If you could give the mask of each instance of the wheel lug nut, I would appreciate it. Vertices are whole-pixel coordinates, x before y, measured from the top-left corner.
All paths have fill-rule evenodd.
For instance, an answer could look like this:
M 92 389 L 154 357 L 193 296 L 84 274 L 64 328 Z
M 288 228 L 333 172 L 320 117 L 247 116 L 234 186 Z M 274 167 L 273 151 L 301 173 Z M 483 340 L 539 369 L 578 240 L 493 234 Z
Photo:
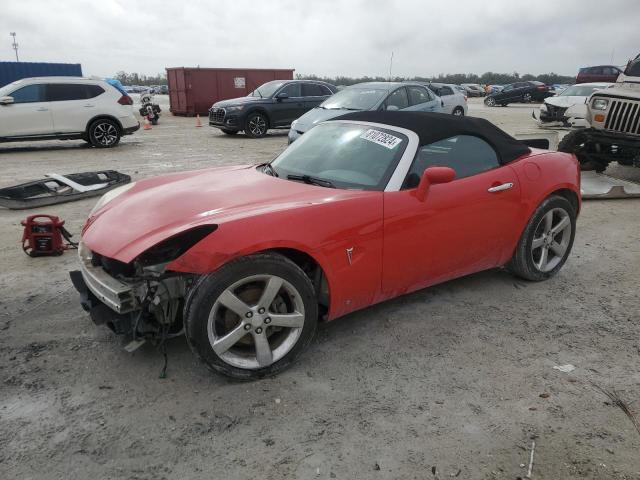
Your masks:
M 260 308 L 258 311 L 259 314 L 263 314 L 265 311 L 265 309 L 264 308 Z
M 267 324 L 269 324 L 271 322 L 271 318 L 269 317 L 268 317 L 264 319 L 264 323 Z
M 250 324 L 246 324 L 244 327 L 245 330 L 249 330 L 251 329 L 251 325 Z
M 256 328 L 255 332 L 258 334 L 262 333 L 262 328 L 258 327 L 259 328 Z
M 254 315 L 253 314 L 252 312 L 248 312 L 244 315 L 248 318 L 250 318 Z

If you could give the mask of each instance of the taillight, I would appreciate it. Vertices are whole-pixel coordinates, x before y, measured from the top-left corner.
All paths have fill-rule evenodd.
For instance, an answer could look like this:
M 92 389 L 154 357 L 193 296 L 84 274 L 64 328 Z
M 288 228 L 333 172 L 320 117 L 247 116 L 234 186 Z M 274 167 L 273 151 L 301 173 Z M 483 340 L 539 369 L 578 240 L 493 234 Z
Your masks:
M 133 105 L 133 101 L 131 97 L 126 95 L 122 95 L 118 101 L 119 104 L 124 105 Z
M 466 103 L 468 98 L 466 95 L 465 96 L 464 94 L 464 99 Z
M 546 86 L 539 86 L 536 88 L 540 91 L 547 91 L 548 89 L 548 87 Z

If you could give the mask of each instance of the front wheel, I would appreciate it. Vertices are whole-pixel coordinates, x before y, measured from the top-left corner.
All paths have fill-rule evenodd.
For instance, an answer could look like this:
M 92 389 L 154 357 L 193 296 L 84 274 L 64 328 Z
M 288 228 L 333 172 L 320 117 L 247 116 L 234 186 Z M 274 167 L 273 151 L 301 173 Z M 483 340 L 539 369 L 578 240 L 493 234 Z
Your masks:
M 536 210 L 527 225 L 519 241 L 513 256 L 507 267 L 516 275 L 529 281 L 541 281 L 553 277 L 566 262 L 574 241 L 576 222 L 576 213 L 571 203 L 565 197 L 554 195 L 544 200 Z
M 296 264 L 281 255 L 268 253 L 248 256 L 233 261 L 213 273 L 203 277 L 197 282 L 187 300 L 185 328 L 187 340 L 193 352 L 213 370 L 234 378 L 247 380 L 275 374 L 290 366 L 307 347 L 315 334 L 318 317 L 318 307 L 314 289 L 310 280 Z
M 484 101 L 484 104 L 489 107 L 493 107 L 496 105 L 496 101 L 495 98 L 491 97 L 486 97 Z
M 252 113 L 247 119 L 246 127 L 244 131 L 246 135 L 252 138 L 261 138 L 265 136 L 267 132 L 268 128 L 268 120 L 263 114 L 259 113 Z
M 94 147 L 101 148 L 109 148 L 115 146 L 119 143 L 121 136 L 119 126 L 114 121 L 107 119 L 98 119 L 91 124 L 88 130 L 88 137 L 90 142 Z

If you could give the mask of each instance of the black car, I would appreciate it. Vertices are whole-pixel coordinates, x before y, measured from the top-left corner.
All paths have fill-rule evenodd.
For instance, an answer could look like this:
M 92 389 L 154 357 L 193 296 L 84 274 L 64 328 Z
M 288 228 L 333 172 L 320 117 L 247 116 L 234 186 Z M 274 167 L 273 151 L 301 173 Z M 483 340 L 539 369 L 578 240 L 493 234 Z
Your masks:
M 209 111 L 209 125 L 218 128 L 226 134 L 233 135 L 244 129 L 245 134 L 253 138 L 264 137 L 269 129 L 282 128 L 289 128 L 292 122 L 303 114 L 317 106 L 338 90 L 335 86 L 321 81 L 303 80 L 275 80 L 262 85 L 245 97 L 221 101 L 214 104 Z
M 537 81 L 523 81 L 505 85 L 501 91 L 492 93 L 486 97 L 484 101 L 485 105 L 492 107 L 498 105 L 505 106 L 511 103 L 528 103 L 532 101 L 542 101 L 546 98 L 553 95 L 548 86 L 541 82 Z

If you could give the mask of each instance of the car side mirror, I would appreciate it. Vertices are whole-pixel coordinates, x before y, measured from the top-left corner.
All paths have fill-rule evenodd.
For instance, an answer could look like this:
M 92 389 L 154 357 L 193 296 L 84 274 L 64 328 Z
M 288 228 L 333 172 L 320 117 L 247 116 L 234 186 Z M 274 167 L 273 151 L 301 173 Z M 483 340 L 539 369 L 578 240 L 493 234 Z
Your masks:
M 434 166 L 428 168 L 424 171 L 416 191 L 416 196 L 419 201 L 424 201 L 428 192 L 430 185 L 448 183 L 454 180 L 456 175 L 455 170 L 449 167 L 438 167 Z
M 395 105 L 388 105 L 387 107 L 386 105 L 386 110 L 389 111 L 398 111 L 399 109 L 399 107 Z
M 13 104 L 14 102 L 14 98 L 11 96 L 5 96 L 0 98 L 0 104 L 3 105 Z
M 277 94 L 276 99 L 279 101 L 289 98 L 289 97 L 288 93 L 284 92 L 281 92 Z

